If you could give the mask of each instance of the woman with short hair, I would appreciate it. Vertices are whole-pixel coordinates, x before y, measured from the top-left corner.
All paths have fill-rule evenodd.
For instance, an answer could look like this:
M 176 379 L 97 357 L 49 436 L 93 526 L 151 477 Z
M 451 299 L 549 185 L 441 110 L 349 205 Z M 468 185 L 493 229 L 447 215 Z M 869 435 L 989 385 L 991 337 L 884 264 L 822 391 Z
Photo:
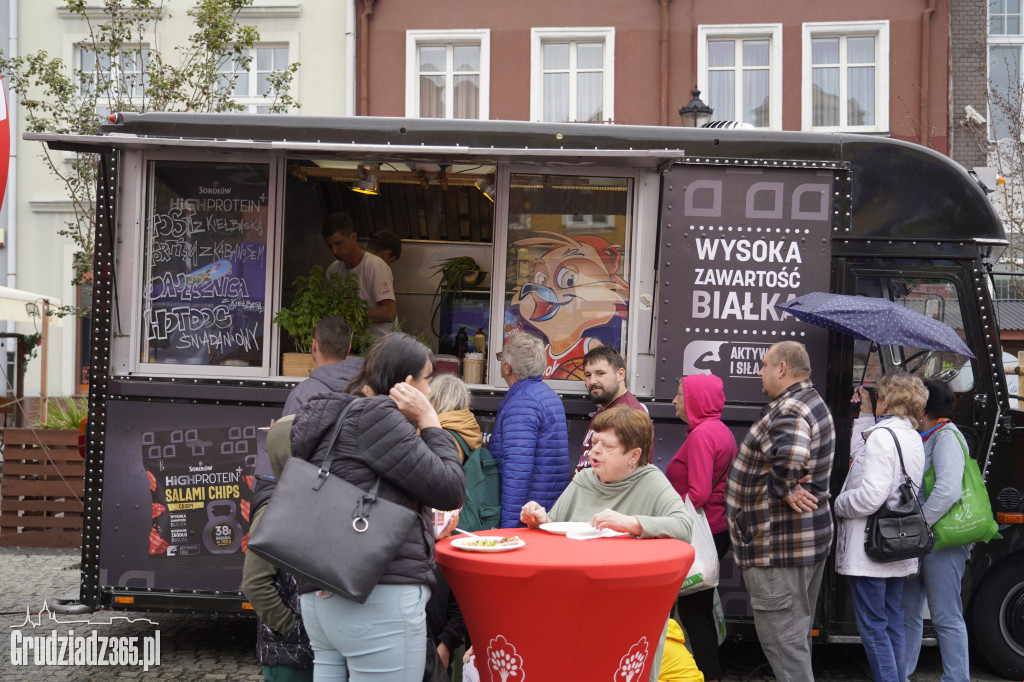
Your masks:
M 470 394 L 464 382 L 457 376 L 450 374 L 440 374 L 430 381 L 430 401 L 437 413 L 443 429 L 456 433 L 464 440 L 470 451 L 480 448 L 483 442 L 480 428 L 476 418 L 470 410 Z M 457 439 L 454 439 L 459 450 L 461 462 L 465 463 L 468 452 L 464 452 Z
M 552 505 L 570 482 L 567 423 L 563 406 L 557 394 L 543 382 L 542 377 L 546 364 L 545 348 L 540 339 L 526 332 L 514 331 L 506 339 L 499 355 L 501 375 L 510 388 L 499 406 L 488 446 L 501 471 L 501 527 L 520 527 L 520 510 L 528 500 L 535 500 L 546 506 Z
M 595 528 L 623 532 L 639 538 L 672 538 L 690 542 L 693 520 L 681 498 L 664 474 L 650 462 L 653 437 L 653 425 L 646 411 L 622 407 L 617 407 L 598 413 L 592 423 L 593 433 L 590 457 L 592 466 L 577 473 L 569 485 L 548 512 L 536 501 L 527 502 L 522 508 L 520 518 L 523 523 L 534 528 L 544 523 L 559 521 L 587 522 Z M 649 680 L 658 680 L 668 627 L 667 622 L 655 652 Z
M 688 542 L 691 538 L 692 519 L 679 495 L 660 469 L 650 463 L 654 426 L 646 412 L 625 407 L 617 407 L 597 414 L 592 423 L 594 431 L 592 457 L 592 467 L 579 472 L 548 512 L 536 501 L 527 502 L 521 509 L 521 521 L 531 528 L 553 521 L 587 521 L 596 528 L 624 532 L 640 538 L 674 538 Z
M 838 523 L 835 566 L 837 573 L 848 576 L 856 621 L 874 679 L 879 682 L 904 680 L 906 665 L 904 614 L 902 603 L 905 577 L 917 573 L 918 559 L 910 559 L 881 563 L 868 558 L 865 549 L 865 530 L 869 516 L 886 504 L 891 506 L 899 502 L 899 487 L 904 481 L 899 452 L 906 472 L 917 486 L 922 485 L 925 456 L 920 437 L 916 431 L 917 419 L 925 405 L 929 393 L 920 379 L 902 370 L 886 373 L 877 383 L 877 424 L 870 419 L 870 402 L 865 398 L 866 392 L 859 389 L 862 418 L 855 420 L 851 446 L 852 463 L 843 488 L 833 504 Z

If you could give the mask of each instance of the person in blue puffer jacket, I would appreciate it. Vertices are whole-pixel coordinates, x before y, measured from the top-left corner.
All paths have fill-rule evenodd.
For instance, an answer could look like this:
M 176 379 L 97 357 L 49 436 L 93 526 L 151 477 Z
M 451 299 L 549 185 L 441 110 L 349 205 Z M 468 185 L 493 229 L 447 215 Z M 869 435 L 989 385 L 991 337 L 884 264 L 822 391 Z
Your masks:
M 520 510 L 527 501 L 533 500 L 549 509 L 569 484 L 570 478 L 567 423 L 563 406 L 559 396 L 543 382 L 542 375 L 546 365 L 546 355 L 542 340 L 528 333 L 516 331 L 507 337 L 499 355 L 501 375 L 510 388 L 499 406 L 488 447 L 498 464 L 501 474 L 501 527 L 521 527 Z

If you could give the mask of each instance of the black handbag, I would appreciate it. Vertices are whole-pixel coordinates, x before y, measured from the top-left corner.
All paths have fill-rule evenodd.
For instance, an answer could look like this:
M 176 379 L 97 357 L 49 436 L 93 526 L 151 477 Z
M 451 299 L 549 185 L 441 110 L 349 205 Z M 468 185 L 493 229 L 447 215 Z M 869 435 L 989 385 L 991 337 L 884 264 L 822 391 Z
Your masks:
M 359 603 L 364 603 L 387 567 L 409 536 L 410 529 L 417 523 L 423 524 L 420 514 L 412 509 L 376 496 L 381 482 L 379 477 L 368 492 L 329 472 L 335 444 L 348 412 L 361 399 L 354 399 L 341 413 L 328 439 L 325 459 L 319 467 L 307 461 L 293 457 L 288 459 L 271 499 L 248 543 L 248 549 L 283 570 L 320 587 Z
M 920 557 L 929 554 L 934 546 L 934 536 L 926 520 L 913 488 L 913 482 L 906 472 L 899 440 L 891 429 L 882 427 L 892 435 L 899 457 L 903 480 L 899 487 L 900 502 L 893 508 L 884 503 L 880 508 L 868 517 L 865 533 L 865 551 L 868 557 L 875 561 L 885 563 Z

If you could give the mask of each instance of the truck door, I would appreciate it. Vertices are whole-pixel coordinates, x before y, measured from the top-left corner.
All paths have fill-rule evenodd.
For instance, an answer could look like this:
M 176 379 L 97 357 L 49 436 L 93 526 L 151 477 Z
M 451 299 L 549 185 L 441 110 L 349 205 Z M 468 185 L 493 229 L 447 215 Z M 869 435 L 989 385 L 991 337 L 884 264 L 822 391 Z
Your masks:
M 992 443 L 1000 408 L 991 360 L 990 332 L 995 328 L 985 323 L 993 317 L 985 311 L 987 297 L 977 296 L 974 270 L 984 272 L 984 268 L 969 268 L 947 260 L 944 264 L 903 263 L 874 259 L 845 259 L 836 269 L 838 293 L 887 299 L 944 322 L 954 328 L 976 355 L 973 359 L 958 354 L 900 345 L 880 345 L 846 336 L 835 335 L 835 343 L 840 350 L 829 369 L 829 400 L 836 417 L 839 437 L 833 473 L 833 495 L 840 492 L 850 465 L 850 435 L 853 416 L 849 402 L 852 387 L 862 384 L 871 387 L 883 373 L 900 368 L 922 378 L 947 382 L 957 395 L 957 412 L 954 421 L 964 434 L 971 452 L 984 468 Z M 829 571 L 831 601 L 830 639 L 838 641 L 857 633 L 846 578 Z

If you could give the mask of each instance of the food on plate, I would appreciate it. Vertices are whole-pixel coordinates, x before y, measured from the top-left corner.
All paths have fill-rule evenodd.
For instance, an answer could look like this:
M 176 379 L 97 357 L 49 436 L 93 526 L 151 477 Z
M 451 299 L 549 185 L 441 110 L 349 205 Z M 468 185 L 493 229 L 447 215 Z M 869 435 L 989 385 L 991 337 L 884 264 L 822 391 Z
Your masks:
M 517 536 L 507 536 L 499 538 L 472 538 L 460 543 L 464 546 L 475 546 L 488 547 L 505 546 L 518 545 L 521 539 Z

